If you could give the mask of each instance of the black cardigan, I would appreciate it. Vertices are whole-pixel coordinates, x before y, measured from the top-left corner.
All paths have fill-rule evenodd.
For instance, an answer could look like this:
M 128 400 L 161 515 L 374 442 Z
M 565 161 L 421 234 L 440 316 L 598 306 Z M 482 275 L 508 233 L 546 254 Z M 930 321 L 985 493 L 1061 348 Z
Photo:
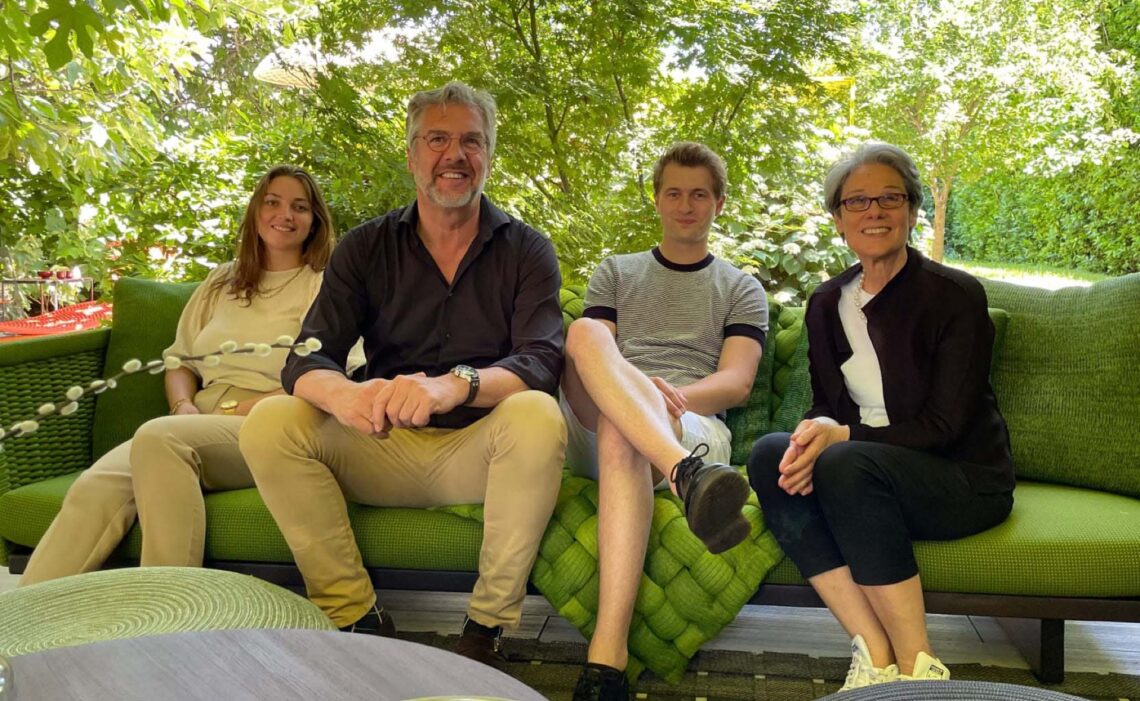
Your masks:
M 978 492 L 1001 492 L 1013 489 L 1015 483 L 1008 432 L 989 381 L 994 332 L 983 287 L 969 274 L 930 261 L 908 246 L 906 264 L 863 309 L 882 374 L 884 398 L 890 426 L 872 427 L 861 424 L 859 407 L 850 397 L 840 368 L 853 354 L 840 320 L 838 307 L 842 287 L 857 276 L 862 266 L 858 264 L 820 285 L 809 300 L 806 313 L 813 405 L 804 418 L 828 416 L 850 427 L 850 440 L 890 443 L 961 461 L 972 487 Z

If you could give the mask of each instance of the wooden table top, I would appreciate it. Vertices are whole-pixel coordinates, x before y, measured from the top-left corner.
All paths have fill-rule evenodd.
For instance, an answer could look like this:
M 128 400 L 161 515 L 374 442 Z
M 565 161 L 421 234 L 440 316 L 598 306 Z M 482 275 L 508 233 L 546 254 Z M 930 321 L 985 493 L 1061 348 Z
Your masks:
M 301 699 L 308 701 L 335 699 L 398 700 L 432 696 L 491 697 L 521 701 L 541 701 L 544 697 L 518 681 L 490 667 L 439 649 L 415 643 L 366 635 L 324 631 L 249 629 L 182 633 L 100 642 L 39 652 L 10 659 L 16 701 L 57 701 L 78 700 L 153 701 Z

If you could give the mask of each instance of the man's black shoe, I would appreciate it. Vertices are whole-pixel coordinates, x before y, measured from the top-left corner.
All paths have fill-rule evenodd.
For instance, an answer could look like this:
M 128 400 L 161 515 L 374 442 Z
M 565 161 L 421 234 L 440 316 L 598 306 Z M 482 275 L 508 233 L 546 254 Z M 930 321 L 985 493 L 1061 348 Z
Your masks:
M 741 513 L 741 508 L 748 499 L 750 488 L 745 477 L 732 467 L 718 463 L 705 464 L 702 459 L 708 452 L 708 445 L 703 443 L 696 446 L 690 455 L 679 462 L 673 468 L 671 477 L 683 502 L 688 524 L 693 533 L 701 539 L 712 554 L 720 553 L 742 542 L 750 534 L 750 526 Z
M 343 632 L 359 633 L 391 638 L 396 638 L 396 628 L 390 616 L 380 607 L 374 604 L 372 608 L 354 623 L 339 629 Z
M 502 626 L 489 627 L 481 625 L 467 617 L 464 624 L 463 631 L 456 645 L 455 652 L 460 655 L 501 670 L 507 659 L 502 650 Z
M 573 701 L 630 701 L 629 683 L 624 671 L 605 665 L 594 663 L 587 663 L 580 674 L 573 696 Z

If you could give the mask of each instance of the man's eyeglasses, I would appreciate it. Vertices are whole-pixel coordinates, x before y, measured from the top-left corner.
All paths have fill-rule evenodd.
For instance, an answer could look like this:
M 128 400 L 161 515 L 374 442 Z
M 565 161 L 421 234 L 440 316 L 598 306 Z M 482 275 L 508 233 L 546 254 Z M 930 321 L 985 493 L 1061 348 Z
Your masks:
M 472 155 L 483 153 L 487 146 L 486 141 L 482 135 L 473 133 L 454 137 L 450 134 L 445 132 L 430 132 L 425 135 L 417 135 L 413 139 L 422 139 L 429 149 L 437 153 L 441 153 L 447 150 L 454 139 L 459 139 L 460 148 L 466 153 Z
M 877 202 L 880 208 L 885 209 L 894 209 L 902 207 L 909 199 L 907 195 L 903 193 L 887 193 L 876 197 L 856 196 L 841 200 L 840 203 L 848 212 L 862 212 L 868 210 L 873 202 Z

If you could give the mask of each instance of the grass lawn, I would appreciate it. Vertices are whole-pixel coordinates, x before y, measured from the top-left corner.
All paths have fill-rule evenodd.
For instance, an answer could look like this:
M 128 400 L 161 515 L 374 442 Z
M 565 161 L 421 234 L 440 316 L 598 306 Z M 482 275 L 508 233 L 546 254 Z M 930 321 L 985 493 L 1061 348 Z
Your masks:
M 980 261 L 964 261 L 947 258 L 944 262 L 949 266 L 963 270 L 977 277 L 1004 281 L 1034 287 L 1053 289 L 1070 286 L 1088 286 L 1097 281 L 1107 279 L 1111 276 L 1079 270 L 1027 264 Z

